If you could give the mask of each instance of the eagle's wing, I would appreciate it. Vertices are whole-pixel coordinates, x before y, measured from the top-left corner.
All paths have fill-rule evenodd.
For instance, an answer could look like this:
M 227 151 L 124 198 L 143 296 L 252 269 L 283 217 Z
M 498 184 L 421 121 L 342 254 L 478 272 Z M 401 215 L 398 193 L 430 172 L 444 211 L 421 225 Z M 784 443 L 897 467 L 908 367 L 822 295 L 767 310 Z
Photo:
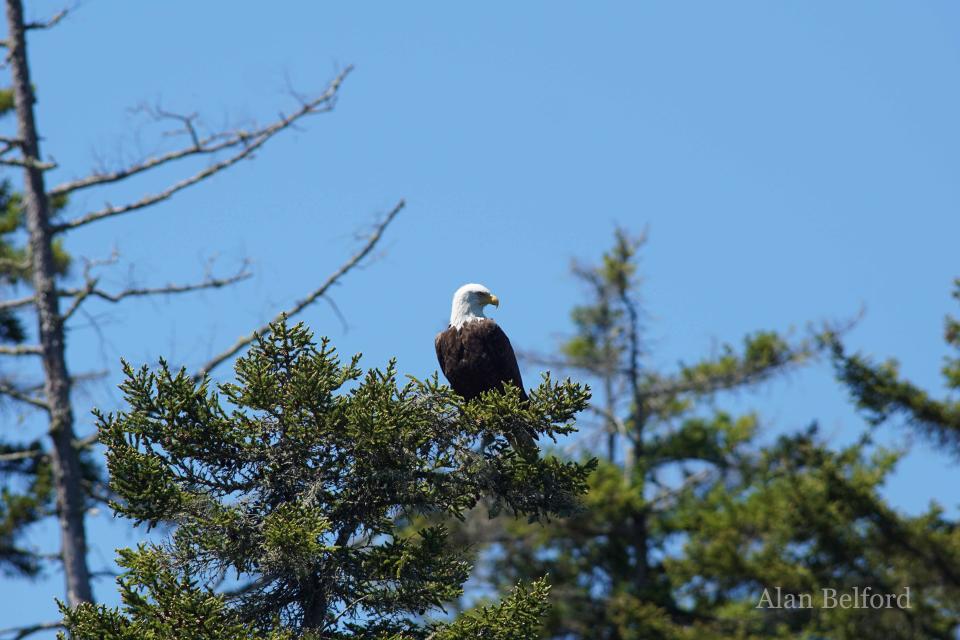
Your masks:
M 485 319 L 468 323 L 459 329 L 450 327 L 436 335 L 435 348 L 440 367 L 453 389 L 467 400 L 473 399 L 485 391 L 500 387 L 507 382 L 514 384 L 520 389 L 522 400 L 527 400 L 517 360 L 511 344 L 506 335 L 492 319 Z
M 511 344 L 505 333 L 493 320 L 487 319 L 472 324 L 470 334 L 472 339 L 468 339 L 466 343 L 468 348 L 475 345 L 482 348 L 485 357 L 479 359 L 489 388 L 493 388 L 506 382 L 510 382 L 518 388 L 523 402 L 528 399 L 523 383 L 517 359 Z
M 468 323 L 458 330 L 450 326 L 436 336 L 435 347 L 440 367 L 450 384 L 451 388 L 467 400 L 471 400 L 485 391 L 502 387 L 506 383 L 511 383 L 519 389 L 522 402 L 527 402 L 528 397 L 524 387 L 517 360 L 511 344 L 505 333 L 493 320 L 485 319 Z M 527 458 L 534 458 L 539 454 L 535 442 L 537 435 L 532 429 L 518 424 L 506 436 L 515 449 Z
M 448 329 L 437 334 L 435 338 L 435 349 L 439 365 L 444 375 L 449 379 L 449 373 L 448 373 L 445 355 L 445 335 L 450 329 Z
M 478 325 L 477 340 L 484 343 L 487 358 L 483 359 L 485 372 L 489 382 L 488 388 L 495 388 L 509 382 L 516 386 L 520 392 L 521 402 L 525 404 L 528 400 L 515 354 L 509 339 L 501 328 L 492 320 L 487 319 L 473 324 Z M 523 424 L 517 423 L 505 433 L 507 439 L 516 451 L 529 460 L 537 458 L 539 451 L 535 442 L 537 438 L 536 432 Z

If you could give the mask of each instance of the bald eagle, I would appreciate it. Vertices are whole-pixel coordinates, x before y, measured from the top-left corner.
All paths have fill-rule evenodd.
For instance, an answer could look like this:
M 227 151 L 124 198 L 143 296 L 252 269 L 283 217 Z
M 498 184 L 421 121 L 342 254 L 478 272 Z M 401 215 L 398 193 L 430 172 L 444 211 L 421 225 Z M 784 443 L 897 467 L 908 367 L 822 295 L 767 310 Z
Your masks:
M 528 402 L 516 357 L 509 339 L 495 321 L 484 316 L 483 308 L 488 305 L 499 306 L 499 299 L 485 286 L 471 283 L 463 285 L 454 293 L 449 326 L 435 337 L 435 348 L 440 367 L 452 389 L 468 401 L 477 397 L 485 391 L 504 388 L 505 384 L 512 384 L 519 389 L 522 403 Z M 534 445 L 534 435 L 528 428 L 519 428 L 519 437 L 510 439 L 514 447 L 529 451 Z

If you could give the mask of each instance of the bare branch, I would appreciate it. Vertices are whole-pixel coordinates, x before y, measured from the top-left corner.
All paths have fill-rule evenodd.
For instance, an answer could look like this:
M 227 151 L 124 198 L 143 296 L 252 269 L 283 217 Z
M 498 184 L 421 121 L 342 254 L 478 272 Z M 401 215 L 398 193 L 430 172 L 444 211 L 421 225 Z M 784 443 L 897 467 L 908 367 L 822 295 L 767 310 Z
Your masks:
M 0 381 L 0 395 L 5 395 L 15 400 L 29 404 L 37 408 L 49 411 L 49 404 L 44 400 L 32 395 L 28 392 L 24 390 L 15 388 L 4 382 Z
M 15 299 L 0 301 L 0 311 L 7 311 L 31 305 L 35 299 L 35 295 L 31 295 Z
M 0 157 L 19 147 L 22 147 L 22 140 L 18 138 L 13 138 L 5 136 L 0 136 Z
M 151 206 L 167 200 L 178 192 L 196 184 L 249 156 L 257 149 L 265 143 L 268 138 L 262 137 L 242 151 L 227 159 L 214 164 L 188 178 L 177 183 L 160 192 L 149 195 L 135 202 L 119 206 L 108 205 L 104 208 L 73 220 L 54 226 L 53 231 L 58 233 L 94 222 L 106 218 L 124 214 Z
M 12 346 L 4 345 L 0 345 L 0 355 L 11 355 L 16 356 L 35 355 L 39 355 L 43 352 L 39 345 L 16 345 Z
M 36 458 L 45 454 L 41 449 L 32 449 L 30 450 L 18 451 L 4 454 L 0 454 L 0 462 L 12 462 L 16 461 Z
M 372 594 L 367 593 L 355 599 L 344 607 L 344 609 L 331 620 L 323 626 L 326 628 L 334 628 L 339 620 L 357 606 L 361 602 L 369 598 Z
M 28 30 L 42 30 L 49 29 L 55 26 L 65 18 L 73 9 L 69 7 L 65 7 L 45 22 L 29 22 L 24 25 L 24 28 Z
M 517 350 L 517 358 L 525 365 L 529 365 L 547 367 L 562 371 L 577 370 L 586 371 L 592 374 L 599 376 L 609 373 L 609 369 L 594 364 L 586 361 L 580 362 L 576 362 L 563 356 L 557 357 L 547 356 L 538 352 L 530 350 Z M 623 371 L 617 369 L 617 372 L 623 373 Z
M 141 111 L 147 114 L 155 120 L 161 120 L 165 119 L 178 121 L 183 124 L 183 129 L 164 132 L 163 136 L 187 135 L 190 139 L 194 148 L 201 147 L 202 143 L 199 135 L 196 129 L 195 123 L 199 117 L 197 113 L 182 114 L 169 111 L 159 106 L 154 107 L 144 104 L 134 109 L 134 111 Z M 214 140 L 216 136 L 211 136 L 210 141 Z M 217 135 L 223 137 L 222 133 Z
M 94 371 L 90 371 L 75 375 L 70 376 L 71 387 L 87 382 L 104 379 L 110 373 L 106 370 L 98 370 Z M 44 383 L 35 383 L 31 385 L 19 387 L 21 391 L 29 393 L 35 393 L 42 392 L 44 388 Z
M 2 454 L 0 454 L 0 462 L 14 461 L 28 459 L 44 457 L 48 454 L 41 449 L 33 449 Z M 86 449 L 98 442 L 99 436 L 98 432 L 83 438 L 72 441 L 74 448 L 81 451 Z
M 291 317 L 296 315 L 323 295 L 346 274 L 360 263 L 373 249 L 379 241 L 384 231 L 405 206 L 405 200 L 400 200 L 381 222 L 377 224 L 361 249 L 329 276 L 325 282 L 289 309 L 279 314 L 270 322 L 260 327 L 249 334 L 241 337 L 230 347 L 203 365 L 195 375 L 193 379 L 201 379 L 217 367 L 255 340 L 258 335 L 262 335 L 269 331 L 270 324 L 278 321 L 284 316 Z
M 655 508 L 663 508 L 665 503 L 674 499 L 682 493 L 705 482 L 716 476 L 716 471 L 713 469 L 703 469 L 684 478 L 680 485 L 672 488 L 664 488 L 653 497 L 649 502 L 649 506 Z
M 0 158 L 0 166 L 9 166 L 27 168 L 32 168 L 44 171 L 55 169 L 58 165 L 54 162 L 43 162 L 35 158 L 27 157 L 21 158 Z
M 3 640 L 22 640 L 27 637 L 36 633 L 49 630 L 61 628 L 64 627 L 62 621 L 50 621 L 47 622 L 19 627 L 13 627 L 4 629 L 0 629 L 0 636 L 5 636 Z
M 97 297 L 112 303 L 116 303 L 128 297 L 142 297 L 147 296 L 183 293 L 206 289 L 218 288 L 229 285 L 248 279 L 253 274 L 246 270 L 247 264 L 246 261 L 240 271 L 235 275 L 224 278 L 208 278 L 200 282 L 180 285 L 174 284 L 158 287 L 130 288 L 113 293 L 96 288 L 98 279 L 89 279 L 85 287 L 81 289 L 62 290 L 59 295 L 75 297 L 70 306 L 63 314 L 64 319 L 71 317 L 83 301 L 90 297 Z
M 602 418 L 607 424 L 608 430 L 618 434 L 626 439 L 630 440 L 630 435 L 627 430 L 626 425 L 623 420 L 612 412 L 605 408 L 591 404 L 588 408 L 592 412 Z
M 173 161 L 197 155 L 207 155 L 230 149 L 241 148 L 229 159 L 212 166 L 213 171 L 208 170 L 173 186 L 182 185 L 163 197 L 137 208 L 165 199 L 181 189 L 196 183 L 248 156 L 268 140 L 281 131 L 292 126 L 296 121 L 308 115 L 329 111 L 333 106 L 338 90 L 353 67 L 349 65 L 334 79 L 323 93 L 312 100 L 302 103 L 298 110 L 254 131 L 238 131 L 213 134 L 202 139 L 197 136 L 192 124 L 193 116 L 175 116 L 183 121 L 192 141 L 190 146 L 146 159 L 131 166 L 112 172 L 101 172 L 59 185 L 49 192 L 49 196 L 56 196 L 99 185 L 117 182 Z M 96 214 L 90 214 L 63 226 L 69 229 L 91 221 L 86 219 Z M 98 218 L 125 212 L 133 209 L 107 214 L 101 212 Z M 172 187 L 164 192 L 148 198 L 157 198 L 167 191 L 171 191 Z M 104 211 L 111 211 L 114 207 L 107 207 Z M 175 115 L 161 112 L 167 116 Z

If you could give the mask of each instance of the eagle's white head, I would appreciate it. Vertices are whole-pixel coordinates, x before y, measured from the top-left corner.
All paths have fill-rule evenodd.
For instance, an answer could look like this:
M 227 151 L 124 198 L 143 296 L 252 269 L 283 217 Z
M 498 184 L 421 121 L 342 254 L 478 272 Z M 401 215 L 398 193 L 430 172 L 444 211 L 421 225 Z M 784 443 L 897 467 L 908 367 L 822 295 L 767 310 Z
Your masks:
M 499 299 L 491 293 L 489 289 L 482 284 L 470 283 L 462 286 L 454 293 L 450 321 L 450 325 L 458 329 L 468 322 L 479 319 L 485 318 L 483 311 L 484 306 L 491 304 L 499 307 Z

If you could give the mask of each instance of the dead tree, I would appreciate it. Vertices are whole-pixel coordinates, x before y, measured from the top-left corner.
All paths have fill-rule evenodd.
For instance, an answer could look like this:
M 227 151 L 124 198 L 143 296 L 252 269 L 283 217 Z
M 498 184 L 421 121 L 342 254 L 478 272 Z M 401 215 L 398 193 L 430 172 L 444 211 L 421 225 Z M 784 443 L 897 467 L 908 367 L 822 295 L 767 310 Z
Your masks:
M 155 109 L 152 116 L 177 121 L 183 146 L 114 170 L 100 171 L 48 188 L 44 176 L 57 165 L 44 159 L 40 149 L 26 39 L 28 30 L 51 28 L 65 16 L 63 11 L 44 23 L 25 21 L 22 0 L 5 0 L 7 25 L 7 62 L 11 75 L 17 125 L 16 136 L 0 138 L 0 165 L 23 171 L 22 205 L 27 232 L 26 263 L 0 266 L 29 270 L 32 292 L 26 296 L 0 302 L 0 311 L 36 315 L 36 344 L 0 345 L 0 356 L 13 359 L 40 359 L 44 384 L 32 387 L 0 382 L 0 395 L 47 414 L 49 445 L 0 455 L 0 459 L 11 460 L 46 457 L 52 464 L 60 535 L 60 553 L 66 584 L 66 600 L 70 606 L 93 600 L 85 531 L 85 508 L 88 498 L 81 476 L 81 451 L 95 443 L 95 435 L 78 440 L 71 403 L 71 369 L 65 355 L 65 325 L 82 305 L 93 298 L 113 303 L 136 297 L 175 294 L 231 285 L 250 276 L 245 264 L 238 272 L 217 278 L 211 274 L 196 282 L 111 291 L 101 286 L 96 269 L 111 261 L 86 261 L 80 286 L 64 286 L 55 266 L 54 247 L 57 239 L 75 229 L 150 208 L 176 196 L 180 192 L 209 179 L 253 155 L 270 140 L 308 116 L 332 110 L 341 86 L 351 69 L 347 67 L 334 78 L 322 93 L 311 98 L 298 97 L 297 108 L 264 125 L 245 129 L 202 131 L 195 115 L 183 115 Z M 127 203 L 107 205 L 62 221 L 51 219 L 51 203 L 83 190 L 105 187 L 188 158 L 210 157 L 208 165 L 157 191 Z M 309 295 L 286 311 L 292 316 L 327 293 L 330 288 L 368 255 L 386 228 L 404 206 L 401 200 L 376 226 L 357 252 Z M 202 367 L 198 375 L 206 375 L 252 341 L 252 334 L 239 338 L 236 343 Z

